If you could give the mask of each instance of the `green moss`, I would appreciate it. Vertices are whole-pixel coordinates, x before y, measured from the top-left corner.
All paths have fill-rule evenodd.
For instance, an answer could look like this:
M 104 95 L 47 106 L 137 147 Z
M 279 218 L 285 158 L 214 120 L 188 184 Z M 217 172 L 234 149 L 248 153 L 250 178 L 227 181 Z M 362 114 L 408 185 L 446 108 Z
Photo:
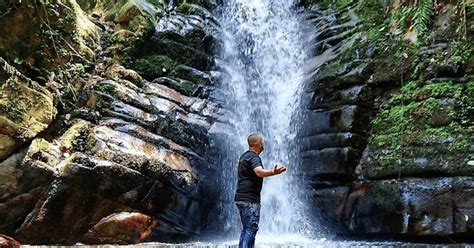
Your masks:
M 345 7 L 353 2 L 354 1 L 348 0 L 308 0 L 310 1 L 305 1 L 305 6 L 308 7 L 313 5 L 318 4 L 324 7 L 325 8 L 341 8 Z
M 450 81 L 449 81 L 444 82 L 431 84 L 429 84 L 423 87 L 418 93 L 419 94 L 426 94 L 436 98 L 443 97 L 453 97 L 458 98 L 460 97 L 462 92 L 462 88 L 463 88 L 461 84 L 455 84 Z
M 103 8 L 107 10 L 104 17 L 105 21 L 111 21 L 115 19 L 122 8 L 129 0 L 120 0 L 118 1 L 105 1 L 101 2 L 101 5 L 103 5 Z
M 392 21 L 398 29 L 400 29 L 402 32 L 407 30 L 411 24 L 411 21 L 413 17 L 414 12 L 414 8 L 410 6 L 403 6 L 397 11 L 392 11 L 392 15 L 391 17 Z
M 425 100 L 429 98 L 433 98 L 437 99 L 444 98 L 459 98 L 462 96 L 463 88 L 463 84 L 459 84 L 447 81 L 432 83 L 425 84 L 419 81 L 411 81 L 404 84 L 397 93 L 392 95 L 388 102 L 390 105 L 401 104 L 402 100 L 406 102 L 418 101 Z
M 467 106 L 472 103 L 474 95 L 472 83 L 461 84 L 447 81 L 425 84 L 419 81 L 411 81 L 404 85 L 401 89 L 394 92 L 390 98 L 381 107 L 379 111 L 371 121 L 372 131 L 368 141 L 369 146 L 373 152 L 373 156 L 383 168 L 397 165 L 410 166 L 405 161 L 402 165 L 401 159 L 414 161 L 419 156 L 421 151 L 413 148 L 422 147 L 427 147 L 424 156 L 432 160 L 433 165 L 442 160 L 455 162 L 467 158 L 470 141 L 466 123 L 472 122 L 471 117 L 472 109 Z
M 133 69 L 137 70 L 145 79 L 150 80 L 167 75 L 171 71 L 176 67 L 177 63 L 170 58 L 164 55 L 153 55 L 151 56 L 143 57 L 135 60 L 129 63 L 129 66 Z
M 336 64 L 341 67 L 349 63 L 363 60 L 376 61 L 370 66 L 379 78 L 374 77 L 374 81 L 393 82 L 399 82 L 402 72 L 404 80 L 418 80 L 435 76 L 436 75 L 427 75 L 428 72 L 435 73 L 440 69 L 452 67 L 456 73 L 462 73 L 472 55 L 473 49 L 472 42 L 464 39 L 462 34 L 456 34 L 448 37 L 444 35 L 432 28 L 432 22 L 434 11 L 433 1 L 429 0 L 400 2 L 372 0 L 355 2 L 332 0 L 322 1 L 310 1 L 306 3 L 308 7 L 315 4 L 336 10 L 337 20 L 335 25 L 341 24 L 346 21 L 341 21 L 355 13 L 359 19 L 354 34 L 344 42 L 354 42 L 350 47 L 340 49 L 340 56 L 330 63 L 327 69 Z M 436 38 L 436 42 L 444 39 L 451 45 L 446 48 L 431 45 Z M 406 32 L 411 32 L 414 28 L 417 32 L 417 39 L 406 40 L 412 35 L 405 36 Z M 456 23 L 462 23 L 461 13 L 457 13 L 454 17 Z M 323 66 L 320 71 L 324 72 L 327 66 Z M 401 30 L 397 33 L 393 28 Z M 366 58 L 367 54 L 373 58 Z
M 109 83 L 105 82 L 100 82 L 94 86 L 95 90 L 96 90 L 109 95 L 112 96 L 116 96 L 115 86 Z
M 470 80 L 472 81 L 467 82 L 459 98 L 457 98 L 456 107 L 456 112 L 457 116 L 456 116 L 459 121 L 460 124 L 467 127 L 468 126 L 473 126 L 474 124 L 474 118 L 471 117 L 474 116 L 474 80 Z
M 386 213 L 396 214 L 401 212 L 403 207 L 400 191 L 397 184 L 393 183 L 374 182 L 368 190 L 368 194 L 373 200 L 376 206 Z
M 21 89 L 15 81 L 19 79 L 15 77 L 10 77 L 6 83 L 11 91 L 5 92 L 12 94 L 8 98 L 4 97 L 0 98 L 0 111 L 9 119 L 15 123 L 22 123 L 24 116 L 24 112 L 28 111 L 28 105 L 25 104 L 24 98 L 22 98 L 20 93 Z
M 384 39 L 384 32 L 388 25 L 388 19 L 386 18 L 389 10 L 390 10 L 390 5 L 382 1 L 376 0 L 368 0 L 366 1 L 359 1 L 354 9 L 357 15 L 359 16 L 361 25 L 361 29 L 365 30 L 369 38 L 375 41 L 379 41 Z
M 455 66 L 461 66 L 467 64 L 469 60 L 473 55 L 474 49 L 474 47 L 471 42 L 460 42 L 456 47 L 450 59 Z
M 179 5 L 176 9 L 177 12 L 188 15 L 201 15 L 208 10 L 205 9 L 197 4 L 201 4 L 201 1 L 185 1 Z

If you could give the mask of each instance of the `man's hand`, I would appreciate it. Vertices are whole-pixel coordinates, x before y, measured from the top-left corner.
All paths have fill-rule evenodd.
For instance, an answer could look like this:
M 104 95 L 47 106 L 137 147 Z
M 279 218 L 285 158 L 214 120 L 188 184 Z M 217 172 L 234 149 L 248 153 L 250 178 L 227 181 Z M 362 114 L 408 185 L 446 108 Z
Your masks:
M 273 173 L 276 175 L 283 173 L 288 169 L 286 167 L 282 166 L 275 165 L 273 169 Z
M 254 171 L 258 177 L 268 177 L 277 175 L 282 173 L 286 171 L 287 169 L 284 167 L 275 165 L 274 169 L 268 170 L 262 168 L 264 167 L 260 166 L 256 167 L 254 170 Z

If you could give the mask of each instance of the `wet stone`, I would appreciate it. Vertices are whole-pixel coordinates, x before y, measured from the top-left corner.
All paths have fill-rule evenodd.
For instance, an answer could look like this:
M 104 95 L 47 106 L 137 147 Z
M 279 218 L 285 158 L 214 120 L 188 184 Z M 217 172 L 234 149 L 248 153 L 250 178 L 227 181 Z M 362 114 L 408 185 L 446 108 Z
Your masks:
M 308 136 L 325 133 L 344 132 L 357 132 L 357 134 L 364 134 L 368 129 L 369 118 L 371 111 L 355 105 L 347 105 L 334 110 L 322 112 L 309 112 L 304 121 L 301 133 L 302 136 Z
M 327 177 L 331 178 L 338 177 L 346 177 L 352 174 L 357 162 L 357 159 L 359 155 L 359 151 L 352 149 L 354 148 L 345 147 L 343 148 L 327 148 L 320 150 L 316 150 L 306 151 L 301 153 L 302 165 L 304 169 L 306 175 L 313 177 L 319 177 L 323 178 Z

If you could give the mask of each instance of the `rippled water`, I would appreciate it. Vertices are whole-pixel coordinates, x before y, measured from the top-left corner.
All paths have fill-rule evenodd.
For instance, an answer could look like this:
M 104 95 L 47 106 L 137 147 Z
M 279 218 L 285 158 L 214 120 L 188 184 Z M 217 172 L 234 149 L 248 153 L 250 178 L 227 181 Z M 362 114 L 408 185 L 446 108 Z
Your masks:
M 261 235 L 257 235 L 256 248 L 344 248 L 348 247 L 365 248 L 387 248 L 391 247 L 416 248 L 432 247 L 437 248 L 455 248 L 474 247 L 469 244 L 421 244 L 398 242 L 376 242 L 354 241 L 332 241 L 324 239 L 308 239 L 300 236 L 292 235 L 281 235 L 275 236 Z M 177 244 L 155 243 L 146 243 L 121 247 L 136 247 L 159 248 L 237 248 L 237 240 L 229 240 L 231 241 L 211 242 L 196 242 Z M 116 245 L 98 245 L 96 246 L 76 245 L 84 248 L 89 247 L 105 248 L 110 247 L 119 247 Z M 65 247 L 63 246 L 24 246 L 27 247 L 37 248 L 44 247 Z

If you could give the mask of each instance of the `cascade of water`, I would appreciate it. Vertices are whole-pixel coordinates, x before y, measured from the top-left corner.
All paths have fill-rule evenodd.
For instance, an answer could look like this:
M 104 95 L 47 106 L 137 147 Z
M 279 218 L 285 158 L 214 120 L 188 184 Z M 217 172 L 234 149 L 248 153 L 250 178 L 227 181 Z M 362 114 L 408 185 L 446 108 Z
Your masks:
M 303 12 L 298 11 L 295 0 L 229 0 L 220 7 L 217 15 L 222 29 L 221 46 L 217 54 L 217 64 L 223 73 L 218 97 L 225 103 L 223 108 L 227 110 L 223 119 L 229 122 L 236 138 L 220 146 L 225 161 L 223 181 L 225 185 L 223 201 L 229 203 L 221 205 L 228 229 L 232 229 L 231 233 L 235 234 L 239 227 L 237 210 L 231 202 L 235 191 L 236 177 L 235 162 L 240 154 L 247 149 L 246 138 L 250 132 L 260 132 L 265 136 L 265 150 L 261 155 L 265 167 L 270 168 L 277 164 L 282 164 L 288 167 L 288 173 L 264 180 L 262 196 L 262 210 L 259 234 L 293 234 L 303 232 L 306 224 L 302 201 L 304 193 L 298 175 L 298 147 L 295 141 L 298 128 L 297 116 L 301 108 L 299 98 L 302 88 L 305 61 L 311 56 L 309 37 L 307 32 L 309 25 Z

